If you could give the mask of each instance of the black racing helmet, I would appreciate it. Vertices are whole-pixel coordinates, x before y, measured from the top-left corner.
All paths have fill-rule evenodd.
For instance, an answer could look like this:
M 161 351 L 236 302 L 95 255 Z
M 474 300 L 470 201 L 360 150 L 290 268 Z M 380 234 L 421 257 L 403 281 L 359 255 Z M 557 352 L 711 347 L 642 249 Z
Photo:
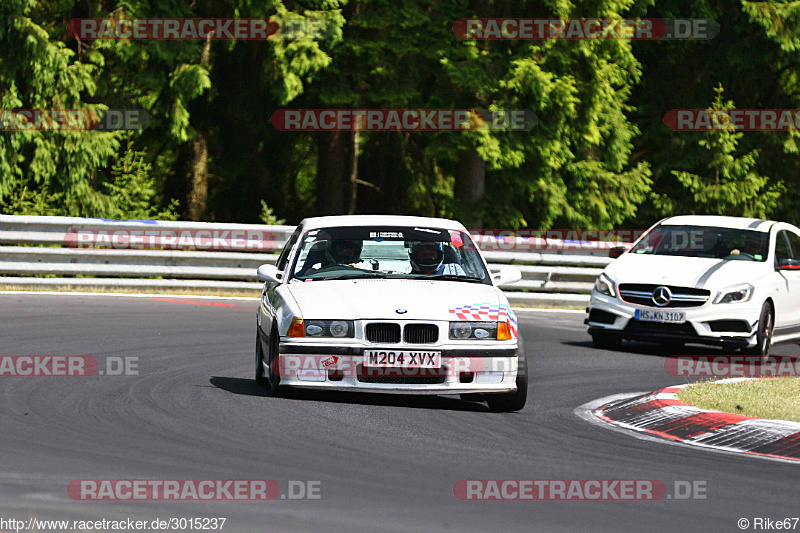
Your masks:
M 444 253 L 442 243 L 426 241 L 428 242 L 417 242 L 412 245 L 409 255 L 410 262 L 414 272 L 418 272 L 424 274 L 431 274 L 435 273 L 442 263 L 444 259 Z
M 328 241 L 325 252 L 328 259 L 334 264 L 346 264 L 359 263 L 363 244 L 361 240 L 339 239 L 332 239 Z

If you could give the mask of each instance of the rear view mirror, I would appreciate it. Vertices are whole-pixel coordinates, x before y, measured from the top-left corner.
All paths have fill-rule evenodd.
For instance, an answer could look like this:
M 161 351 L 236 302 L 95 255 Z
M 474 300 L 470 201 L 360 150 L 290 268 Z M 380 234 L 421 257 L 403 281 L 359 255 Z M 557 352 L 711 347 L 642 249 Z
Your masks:
M 609 250 L 608 256 L 613 259 L 620 257 L 621 255 L 627 251 L 627 248 L 623 246 L 618 246 L 620 247 L 614 247 Z

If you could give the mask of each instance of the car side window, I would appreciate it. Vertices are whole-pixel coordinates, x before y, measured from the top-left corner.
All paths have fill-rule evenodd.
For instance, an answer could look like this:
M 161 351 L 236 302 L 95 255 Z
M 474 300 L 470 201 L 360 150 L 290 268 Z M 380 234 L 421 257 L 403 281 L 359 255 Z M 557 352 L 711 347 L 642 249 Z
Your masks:
M 792 258 L 797 260 L 800 259 L 800 235 L 793 232 L 786 232 L 789 242 L 791 249 L 792 254 Z
M 285 269 L 289 254 L 291 250 L 297 241 L 301 232 L 301 227 L 298 226 L 296 230 L 292 234 L 286 243 L 277 261 L 276 266 L 279 271 L 283 271 Z
M 781 262 L 783 260 L 792 258 L 792 252 L 789 246 L 789 242 L 786 230 L 782 230 L 777 233 L 776 238 L 776 245 L 775 249 L 776 257 L 776 263 L 778 266 Z

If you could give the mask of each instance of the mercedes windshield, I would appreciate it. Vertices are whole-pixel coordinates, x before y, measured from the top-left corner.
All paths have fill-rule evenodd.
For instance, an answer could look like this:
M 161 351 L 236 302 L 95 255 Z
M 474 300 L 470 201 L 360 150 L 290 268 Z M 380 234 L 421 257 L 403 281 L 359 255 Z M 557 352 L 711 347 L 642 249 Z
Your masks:
M 765 261 L 768 255 L 769 233 L 743 229 L 704 226 L 682 225 L 660 225 L 647 232 L 631 250 L 631 253 L 724 259 L 728 260 Z

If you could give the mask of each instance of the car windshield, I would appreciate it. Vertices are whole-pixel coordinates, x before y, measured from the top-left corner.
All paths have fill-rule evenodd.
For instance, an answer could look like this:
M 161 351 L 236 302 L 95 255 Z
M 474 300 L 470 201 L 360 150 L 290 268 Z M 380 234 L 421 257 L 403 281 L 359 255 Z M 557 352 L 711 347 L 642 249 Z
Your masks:
M 361 226 L 357 227 L 341 227 L 309 230 L 304 234 L 292 270 L 291 279 L 305 281 L 369 278 L 437 279 L 452 281 L 491 283 L 489 275 L 474 244 L 466 232 L 426 227 L 372 227 Z
M 713 258 L 729 260 L 765 261 L 768 253 L 769 233 L 742 229 L 700 226 L 678 225 L 661 225 L 651 230 L 632 248 L 631 253 L 640 254 L 668 255 L 690 257 Z

